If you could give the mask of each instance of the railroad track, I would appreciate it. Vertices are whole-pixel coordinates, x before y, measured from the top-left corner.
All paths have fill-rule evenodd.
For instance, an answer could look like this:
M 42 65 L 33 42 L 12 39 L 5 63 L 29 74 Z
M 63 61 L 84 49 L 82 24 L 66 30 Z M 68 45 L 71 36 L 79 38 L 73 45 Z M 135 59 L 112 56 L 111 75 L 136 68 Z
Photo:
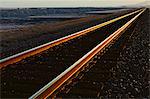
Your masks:
M 116 40 L 114 44 L 113 44 L 107 48 L 103 52 L 98 52 L 98 54 L 94 56 L 91 60 L 84 65 L 82 69 L 77 73 L 69 80 L 63 85 L 55 95 L 55 97 L 60 98 L 137 98 L 141 97 L 144 98 L 148 98 L 149 94 L 148 95 L 149 91 L 146 83 L 149 81 L 147 76 L 148 72 L 146 74 L 146 69 L 145 72 L 142 68 L 147 67 L 146 62 L 136 62 L 141 60 L 140 57 L 136 57 L 136 61 L 135 61 L 133 60 L 135 56 L 135 55 L 131 56 L 131 53 L 133 52 L 125 53 L 128 57 L 122 57 L 122 51 L 128 51 L 124 49 L 128 49 L 131 48 L 130 50 L 134 50 L 130 46 L 126 46 L 129 44 L 133 46 L 137 46 L 137 44 L 141 43 L 140 40 L 133 45 L 129 42 L 132 36 L 132 38 L 137 37 L 137 33 L 142 36 L 143 35 L 147 35 L 148 31 L 145 33 L 141 34 L 143 30 L 143 27 L 146 31 L 147 26 L 146 28 L 145 26 L 149 24 L 145 24 L 145 17 L 148 11 L 145 11 L 141 17 L 134 23 Z M 128 61 L 121 61 L 120 56 L 123 60 L 125 59 Z M 136 55 L 140 54 L 144 54 L 143 53 L 139 53 L 137 51 Z M 148 42 L 148 41 L 144 39 L 141 39 L 146 41 L 143 43 Z M 144 25 L 140 26 L 143 21 Z M 148 57 L 143 59 L 148 60 Z M 146 48 L 145 46 L 145 49 L 140 48 L 143 50 L 147 49 Z M 147 56 L 144 55 L 142 58 Z M 145 52 L 144 53 L 149 53 L 145 51 Z M 142 31 L 138 30 L 142 29 Z M 131 40 L 134 41 L 135 39 Z M 125 64 L 127 65 L 122 65 Z M 138 76 L 140 75 L 141 77 Z M 144 81 L 142 80 L 145 79 Z
M 1 61 L 1 68 L 2 85 L 1 83 L 2 89 L 2 97 L 6 97 L 4 98 L 11 97 L 27 97 L 32 96 L 29 98 L 50 97 L 48 96 L 54 93 L 58 88 L 60 86 L 74 74 L 79 68 L 77 68 L 78 65 L 82 67 L 82 65 L 83 65 L 87 62 L 97 53 L 112 42 L 115 38 L 118 38 L 125 29 L 132 24 L 132 22 L 136 20 L 136 19 L 144 10 L 142 9 L 120 17 L 101 24 L 87 29 L 60 39 L 41 46 L 22 53 L 16 55 L 5 59 Z M 69 73 L 70 72 L 71 73 L 66 79 L 65 75 Z M 62 82 L 59 85 L 57 81 L 58 81 Z M 76 67 L 76 69 L 74 72 L 74 67 Z M 55 85 L 56 82 L 58 85 L 56 86 Z M 74 73 L 71 72 L 73 69 Z M 65 80 L 63 78 L 65 76 Z M 55 87 L 56 88 L 53 88 L 54 85 Z M 49 87 L 51 87 L 54 89 L 52 89 Z M 42 86 L 47 85 L 44 87 Z

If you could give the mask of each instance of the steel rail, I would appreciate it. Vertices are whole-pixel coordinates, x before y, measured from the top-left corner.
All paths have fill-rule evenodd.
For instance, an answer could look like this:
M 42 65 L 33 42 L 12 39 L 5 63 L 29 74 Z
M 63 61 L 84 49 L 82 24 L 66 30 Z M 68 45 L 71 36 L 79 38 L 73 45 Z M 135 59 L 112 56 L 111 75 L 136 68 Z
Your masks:
M 31 99 L 43 99 L 43 98 L 45 99 L 49 97 L 62 85 L 70 78 L 79 70 L 99 52 L 112 43 L 112 41 L 116 40 L 116 39 L 122 35 L 127 28 L 131 26 L 131 25 L 145 10 L 146 9 L 142 9 L 142 11 L 135 16 L 135 17 L 130 20 L 124 25 L 108 37 L 94 48 L 80 59 L 67 69 L 59 75 L 46 85 L 30 97 L 28 98 Z
M 129 16 L 141 11 L 142 9 L 135 11 L 130 13 L 116 18 L 105 22 L 91 27 L 75 33 L 61 38 L 50 42 L 39 46 L 28 50 L 17 54 L 11 56 L 0 60 L 0 69 L 3 67 L 7 66 L 7 65 L 15 63 L 27 57 L 32 56 L 39 53 L 52 47 L 68 41 L 69 40 L 73 39 L 80 36 L 95 30 L 102 27 L 117 21 L 121 19 Z

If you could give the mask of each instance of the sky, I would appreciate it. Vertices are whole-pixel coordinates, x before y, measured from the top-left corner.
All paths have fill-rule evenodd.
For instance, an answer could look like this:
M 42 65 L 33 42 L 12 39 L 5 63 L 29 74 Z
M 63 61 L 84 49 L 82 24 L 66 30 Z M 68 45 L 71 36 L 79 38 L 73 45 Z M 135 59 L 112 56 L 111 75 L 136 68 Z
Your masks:
M 3 8 L 17 8 L 32 7 L 114 7 L 118 6 L 131 5 L 138 4 L 142 2 L 143 2 L 148 0 L 0 0 L 0 7 Z

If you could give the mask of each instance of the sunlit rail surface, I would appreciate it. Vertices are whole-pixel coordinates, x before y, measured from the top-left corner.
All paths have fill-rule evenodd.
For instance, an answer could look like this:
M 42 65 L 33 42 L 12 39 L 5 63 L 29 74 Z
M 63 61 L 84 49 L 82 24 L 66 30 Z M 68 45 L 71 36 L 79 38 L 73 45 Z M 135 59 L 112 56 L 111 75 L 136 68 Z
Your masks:
M 18 54 L 1 60 L 1 64 L 2 72 L 1 74 L 2 78 L 2 84 L 7 84 L 7 86 L 2 86 L 2 97 L 28 97 L 32 99 L 33 98 L 43 98 L 54 97 L 57 92 L 65 82 L 73 76 L 88 62 L 98 53 L 104 51 L 104 49 L 116 41 L 137 19 L 145 10 L 146 9 L 141 9 L 125 15 L 103 23 L 84 30 L 68 36 L 59 39 L 32 49 Z

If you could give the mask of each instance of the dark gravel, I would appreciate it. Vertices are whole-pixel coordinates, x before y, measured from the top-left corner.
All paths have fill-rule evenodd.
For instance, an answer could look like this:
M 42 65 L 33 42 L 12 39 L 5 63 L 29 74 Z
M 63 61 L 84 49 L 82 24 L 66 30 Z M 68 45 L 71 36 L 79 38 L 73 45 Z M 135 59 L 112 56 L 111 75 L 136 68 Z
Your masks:
M 149 51 L 150 47 L 149 36 L 149 30 L 150 24 L 148 23 L 149 21 L 149 12 L 148 9 L 138 23 L 133 33 L 133 36 L 131 36 L 125 47 L 121 53 L 118 59 L 117 66 L 118 67 L 114 68 L 114 72 L 117 72 L 116 76 L 117 74 L 118 81 L 113 81 L 113 84 L 120 86 L 120 94 L 121 92 L 132 98 L 134 97 L 137 98 L 148 98 L 149 94 L 149 90 L 150 86 L 149 85 L 150 83 L 148 82 L 149 80 L 149 75 L 150 71 L 149 64 Z M 115 91 L 117 90 L 113 90 L 111 91 Z
M 99 54 L 94 58 L 92 62 L 90 62 L 86 65 L 88 69 L 86 69 L 80 73 L 79 73 L 78 77 L 74 78 L 72 83 L 71 84 L 66 86 L 64 90 L 60 90 L 60 92 L 56 95 L 57 97 L 70 98 L 126 98 L 146 98 L 146 99 L 150 98 L 149 93 L 149 88 L 150 90 L 149 83 L 149 75 L 150 71 L 149 66 L 149 43 L 150 45 L 149 38 L 149 10 L 147 10 L 138 20 L 138 21 L 129 28 L 117 41 L 104 55 Z

